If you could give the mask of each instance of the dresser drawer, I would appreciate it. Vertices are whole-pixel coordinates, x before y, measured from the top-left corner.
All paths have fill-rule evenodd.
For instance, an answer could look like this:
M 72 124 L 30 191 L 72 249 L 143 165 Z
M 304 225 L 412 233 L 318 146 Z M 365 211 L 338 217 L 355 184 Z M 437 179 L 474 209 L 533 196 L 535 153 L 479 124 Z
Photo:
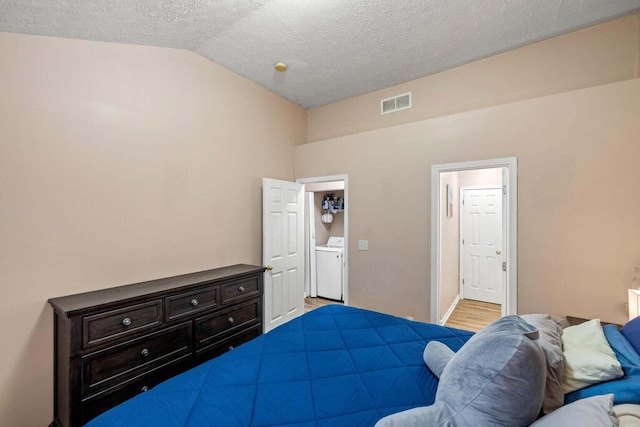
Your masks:
M 216 307 L 218 304 L 218 286 L 212 286 L 193 291 L 170 296 L 165 299 L 166 315 L 167 321 L 186 316 Z
M 116 338 L 123 339 L 126 335 L 159 325 L 162 320 L 162 300 L 157 300 L 145 303 L 122 308 L 89 316 L 85 316 L 82 320 L 83 334 L 83 348 L 102 343 Z
M 223 334 L 228 334 L 247 327 L 248 325 L 259 322 L 260 310 L 260 299 L 251 302 L 243 304 L 232 309 L 225 310 L 206 316 L 196 319 L 196 342 L 197 347 L 202 347 L 210 344 L 217 339 Z
M 262 334 L 262 325 L 260 324 L 238 333 L 221 341 L 212 344 L 206 347 L 199 349 L 196 354 L 196 359 L 197 363 L 200 363 L 211 358 L 219 356 L 229 351 L 230 351 L 244 343 Z
M 186 322 L 112 347 L 98 352 L 87 355 L 82 358 L 82 395 L 92 394 L 147 371 L 160 367 L 191 353 L 192 334 L 191 322 Z
M 237 300 L 252 296 L 260 295 L 260 281 L 259 277 L 252 277 L 231 282 L 232 283 L 223 284 L 221 288 L 222 298 L 222 304 L 227 304 Z
M 172 361 L 169 365 L 159 369 L 134 378 L 98 394 L 83 399 L 81 403 L 81 425 L 85 424 L 92 419 L 109 409 L 137 395 L 145 392 L 162 382 L 184 371 L 188 365 L 188 356 L 182 356 L 184 358 Z

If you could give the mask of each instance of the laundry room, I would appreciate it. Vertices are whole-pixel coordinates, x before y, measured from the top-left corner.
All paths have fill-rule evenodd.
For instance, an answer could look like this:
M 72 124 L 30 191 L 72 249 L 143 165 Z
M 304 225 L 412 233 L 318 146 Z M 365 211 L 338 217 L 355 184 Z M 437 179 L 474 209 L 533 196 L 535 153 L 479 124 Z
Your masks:
M 328 242 L 329 237 L 344 237 L 344 190 L 332 190 L 331 192 L 314 192 L 314 209 L 316 220 L 316 244 L 324 244 Z
M 306 291 L 307 300 L 312 299 L 312 304 L 337 303 L 343 303 L 345 299 L 346 271 L 345 240 L 345 214 L 346 210 L 344 180 L 318 183 L 309 183 L 305 185 L 306 198 L 306 220 L 307 270 Z

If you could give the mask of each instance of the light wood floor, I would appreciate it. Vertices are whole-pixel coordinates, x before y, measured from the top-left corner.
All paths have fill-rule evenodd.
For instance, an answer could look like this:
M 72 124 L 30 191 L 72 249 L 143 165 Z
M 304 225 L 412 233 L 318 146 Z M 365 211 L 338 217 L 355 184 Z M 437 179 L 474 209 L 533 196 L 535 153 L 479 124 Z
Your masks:
M 447 322 L 446 326 L 477 332 L 490 323 L 500 318 L 501 314 L 501 306 L 498 304 L 494 304 L 471 300 L 460 300 Z M 343 304 L 337 301 L 316 297 L 305 297 L 305 313 L 323 306 L 333 304 Z
M 445 326 L 476 332 L 501 317 L 501 306 L 498 304 L 494 304 L 466 299 L 461 299 L 456 306 L 453 312 L 447 321 Z
M 305 313 L 325 305 L 336 304 L 343 304 L 337 301 L 326 299 L 319 297 L 305 297 Z

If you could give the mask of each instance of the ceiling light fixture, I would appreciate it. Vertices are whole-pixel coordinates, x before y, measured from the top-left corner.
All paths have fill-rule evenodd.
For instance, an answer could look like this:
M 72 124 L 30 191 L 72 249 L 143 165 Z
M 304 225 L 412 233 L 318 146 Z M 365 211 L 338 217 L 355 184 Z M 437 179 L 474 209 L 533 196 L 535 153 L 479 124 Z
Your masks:
M 275 69 L 280 72 L 285 72 L 287 69 L 288 68 L 286 64 L 282 62 L 279 62 L 275 64 Z

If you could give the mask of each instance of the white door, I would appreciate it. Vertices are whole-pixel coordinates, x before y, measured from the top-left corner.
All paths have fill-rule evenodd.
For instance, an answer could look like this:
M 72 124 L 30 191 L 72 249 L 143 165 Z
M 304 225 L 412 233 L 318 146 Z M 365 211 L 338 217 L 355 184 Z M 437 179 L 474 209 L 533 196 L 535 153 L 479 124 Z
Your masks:
M 461 216 L 461 264 L 462 298 L 494 303 L 501 304 L 504 275 L 502 265 L 503 260 L 502 249 L 502 216 L 503 212 L 502 205 L 503 196 L 501 188 L 467 189 L 461 188 L 462 197 Z
M 303 196 L 304 188 L 303 184 L 278 180 L 263 178 L 263 262 L 267 269 L 264 282 L 264 331 L 266 332 L 304 313 L 304 243 Z

